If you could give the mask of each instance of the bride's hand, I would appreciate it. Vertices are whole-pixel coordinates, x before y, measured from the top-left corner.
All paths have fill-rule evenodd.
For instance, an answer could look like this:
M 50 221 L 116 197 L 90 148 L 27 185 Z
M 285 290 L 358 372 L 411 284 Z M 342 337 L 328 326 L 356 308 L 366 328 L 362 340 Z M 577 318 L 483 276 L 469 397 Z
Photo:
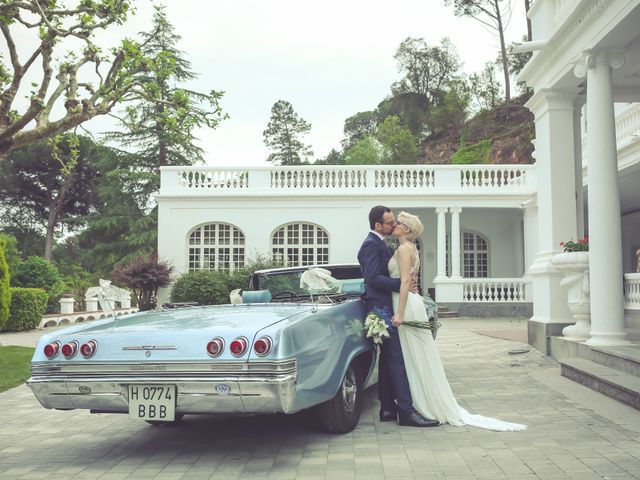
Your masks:
M 392 322 L 391 320 L 392 326 L 396 327 L 400 326 L 403 322 L 403 317 L 396 314 L 392 318 Z

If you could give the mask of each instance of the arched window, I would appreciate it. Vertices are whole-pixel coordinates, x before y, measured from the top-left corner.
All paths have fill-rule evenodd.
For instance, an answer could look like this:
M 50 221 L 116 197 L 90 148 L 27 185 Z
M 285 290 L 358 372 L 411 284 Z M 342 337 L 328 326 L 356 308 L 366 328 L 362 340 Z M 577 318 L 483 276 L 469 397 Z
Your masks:
M 245 258 L 245 236 L 236 226 L 224 223 L 212 223 L 200 226 L 193 230 L 189 236 L 188 261 L 189 271 L 204 269 L 210 270 L 214 269 L 230 271 L 243 267 Z
M 329 240 L 328 233 L 322 227 L 309 223 L 291 223 L 278 227 L 275 231 L 271 240 L 271 250 L 275 260 L 280 260 L 288 266 L 303 266 L 317 264 L 325 264 L 329 262 Z
M 463 276 L 466 278 L 484 278 L 488 277 L 489 252 L 487 239 L 479 234 L 465 231 L 463 234 L 463 266 L 464 272 Z

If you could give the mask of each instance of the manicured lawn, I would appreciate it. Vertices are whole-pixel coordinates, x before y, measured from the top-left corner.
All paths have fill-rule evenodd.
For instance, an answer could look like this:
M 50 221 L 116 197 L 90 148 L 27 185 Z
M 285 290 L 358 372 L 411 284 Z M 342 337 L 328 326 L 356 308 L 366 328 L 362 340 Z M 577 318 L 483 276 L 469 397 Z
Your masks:
M 4 391 L 21 384 L 29 378 L 29 364 L 34 352 L 34 348 L 14 346 L 0 346 L 0 392 Z

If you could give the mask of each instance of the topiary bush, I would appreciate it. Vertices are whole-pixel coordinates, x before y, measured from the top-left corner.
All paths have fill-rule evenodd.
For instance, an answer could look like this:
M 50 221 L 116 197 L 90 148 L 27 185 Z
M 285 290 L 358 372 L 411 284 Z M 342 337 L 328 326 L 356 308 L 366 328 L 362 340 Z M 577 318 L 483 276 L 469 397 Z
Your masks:
M 43 289 L 33 288 L 22 288 L 16 287 L 11 289 L 11 302 L 9 318 L 3 329 L 5 331 L 20 331 L 34 329 L 39 325 L 45 313 L 47 302 L 47 294 Z
M 0 330 L 2 330 L 8 319 L 9 315 L 11 301 L 10 280 L 9 268 L 4 256 L 4 244 L 0 244 Z
M 215 270 L 199 270 L 184 274 L 177 279 L 172 287 L 170 297 L 171 302 L 197 302 L 202 305 L 223 304 L 229 303 L 230 281 L 230 277 L 227 272 Z

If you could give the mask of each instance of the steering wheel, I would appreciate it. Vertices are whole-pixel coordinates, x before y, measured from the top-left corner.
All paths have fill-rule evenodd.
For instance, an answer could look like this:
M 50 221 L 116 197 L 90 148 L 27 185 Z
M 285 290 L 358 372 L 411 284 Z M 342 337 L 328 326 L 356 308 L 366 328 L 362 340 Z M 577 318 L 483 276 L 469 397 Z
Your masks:
M 300 302 L 300 297 L 295 292 L 289 291 L 281 291 L 272 296 L 272 301 L 277 300 L 281 300 L 288 299 L 290 303 L 291 302 L 295 300 L 295 302 Z

